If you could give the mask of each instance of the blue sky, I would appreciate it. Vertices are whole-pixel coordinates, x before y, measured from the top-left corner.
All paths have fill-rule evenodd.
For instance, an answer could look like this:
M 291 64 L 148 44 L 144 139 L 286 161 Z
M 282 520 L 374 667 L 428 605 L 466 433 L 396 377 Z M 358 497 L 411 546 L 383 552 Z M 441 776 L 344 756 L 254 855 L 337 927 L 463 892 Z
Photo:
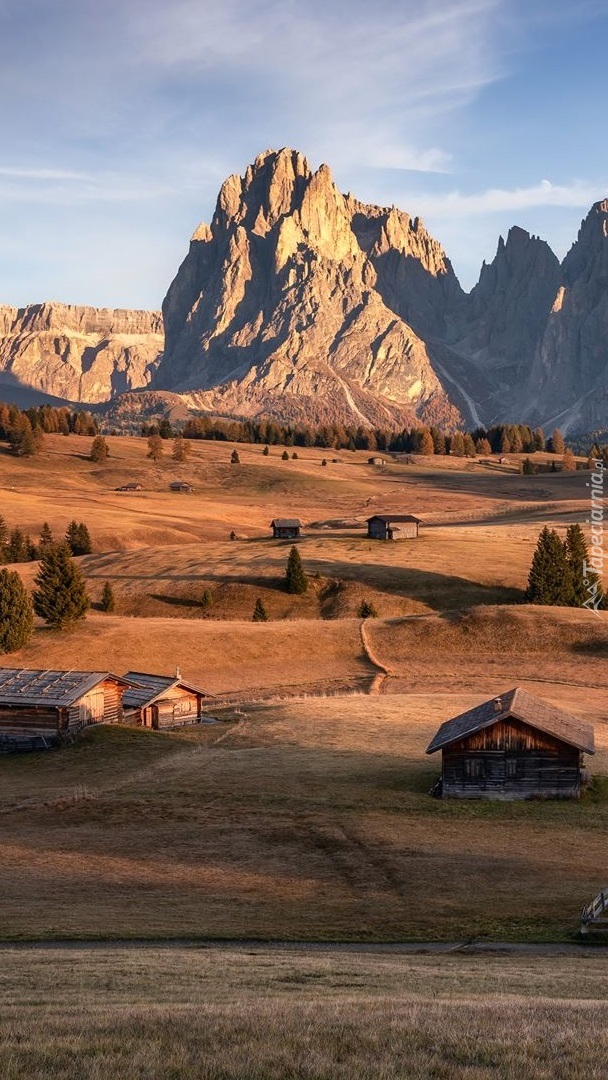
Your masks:
M 340 188 L 366 201 L 398 206 L 419 216 L 443 244 L 464 287 L 473 286 L 483 259 L 492 259 L 499 235 L 515 223 L 546 239 L 563 258 L 592 202 L 608 195 L 608 142 L 606 132 L 605 0 L 437 0 L 259 0 L 0 0 L 0 303 L 20 305 L 46 300 L 128 307 L 158 308 L 199 221 L 210 219 L 221 182 L 268 147 L 292 146 L 304 152 L 314 167 L 327 161 Z

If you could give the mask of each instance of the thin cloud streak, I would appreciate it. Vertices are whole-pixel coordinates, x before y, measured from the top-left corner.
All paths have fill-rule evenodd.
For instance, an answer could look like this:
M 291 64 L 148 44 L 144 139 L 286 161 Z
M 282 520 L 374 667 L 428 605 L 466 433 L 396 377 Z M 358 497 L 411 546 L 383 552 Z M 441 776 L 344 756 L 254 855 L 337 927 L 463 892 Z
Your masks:
M 584 182 L 576 182 L 570 185 L 554 185 L 546 179 L 534 186 L 509 190 L 493 189 L 479 193 L 466 195 L 456 191 L 441 195 L 424 195 L 416 197 L 416 210 L 422 214 L 431 214 L 436 218 L 470 217 L 525 209 L 533 207 L 577 207 L 588 208 L 593 202 L 602 198 L 602 191 Z M 608 190 L 608 183 L 604 189 Z

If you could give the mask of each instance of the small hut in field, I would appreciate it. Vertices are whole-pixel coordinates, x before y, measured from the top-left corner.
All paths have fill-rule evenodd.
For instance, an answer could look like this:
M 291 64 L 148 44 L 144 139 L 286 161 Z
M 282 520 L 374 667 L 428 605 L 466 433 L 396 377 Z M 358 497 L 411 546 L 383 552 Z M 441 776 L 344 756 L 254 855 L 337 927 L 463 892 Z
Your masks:
M 127 680 L 108 672 L 74 671 L 0 668 L 0 750 L 50 748 L 70 739 L 84 728 L 94 724 L 119 722 L 123 719 L 122 694 L 129 684 Z
M 368 537 L 372 539 L 387 540 L 398 540 L 418 537 L 420 519 L 410 515 L 374 515 L 367 519 L 368 531 Z
M 278 539 L 292 540 L 300 537 L 302 528 L 302 524 L 299 519 L 291 518 L 276 518 L 271 523 L 271 527 L 273 531 L 273 538 Z
M 204 700 L 211 699 L 213 695 L 181 678 L 178 670 L 174 676 L 164 676 L 132 671 L 124 676 L 130 685 L 123 698 L 126 720 L 156 730 L 169 729 L 201 722 L 202 704 Z
M 172 481 L 169 485 L 170 490 L 175 493 L 193 493 L 194 489 L 192 485 L 186 482 L 180 481 Z
M 579 798 L 586 779 L 583 754 L 594 754 L 594 734 L 592 726 L 518 687 L 444 722 L 427 748 L 427 755 L 442 751 L 441 794 L 443 798 L 514 800 L 541 798 L 572 799 Z

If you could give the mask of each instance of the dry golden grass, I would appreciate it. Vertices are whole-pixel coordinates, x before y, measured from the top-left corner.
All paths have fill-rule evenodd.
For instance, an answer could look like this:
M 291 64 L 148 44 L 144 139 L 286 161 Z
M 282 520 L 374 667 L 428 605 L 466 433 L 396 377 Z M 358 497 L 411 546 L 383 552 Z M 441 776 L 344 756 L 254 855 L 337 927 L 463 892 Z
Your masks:
M 249 947 L 246 951 L 181 949 L 3 950 L 2 959 L 0 1041 L 0 1072 L 6 1080 L 93 1080 L 117 1076 L 135 1080 L 282 1080 L 298 1077 L 308 1080 L 399 1080 L 555 1080 L 604 1080 L 608 1058 L 606 975 L 604 958 L 416 956 L 284 953 Z
M 600 775 L 581 803 L 463 804 L 433 800 L 427 794 L 438 772 L 438 761 L 425 757 L 425 748 L 441 720 L 479 700 L 471 694 L 437 693 L 386 697 L 349 696 L 249 707 L 239 724 L 164 735 L 120 728 L 91 730 L 81 744 L 67 751 L 0 760 L 0 809 L 4 826 L 0 852 L 4 936 L 234 937 L 383 940 L 564 939 L 576 933 L 580 909 L 604 883 L 603 874 L 608 808 L 607 783 Z M 600 753 L 591 767 L 601 774 L 607 766 L 605 725 L 599 733 Z M 223 736 L 213 744 L 210 730 Z

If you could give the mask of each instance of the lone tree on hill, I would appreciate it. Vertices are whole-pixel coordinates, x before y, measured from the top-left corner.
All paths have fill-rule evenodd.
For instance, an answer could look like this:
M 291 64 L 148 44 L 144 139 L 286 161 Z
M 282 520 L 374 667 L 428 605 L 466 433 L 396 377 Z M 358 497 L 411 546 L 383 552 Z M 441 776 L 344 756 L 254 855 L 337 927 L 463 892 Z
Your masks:
M 376 618 L 378 614 L 377 610 L 372 603 L 366 600 L 362 600 L 357 610 L 357 616 L 360 618 Z
M 287 562 L 286 573 L 286 584 L 287 592 L 291 594 L 302 595 L 307 591 L 308 583 L 303 567 L 300 555 L 296 547 L 292 546 Z
M 545 605 L 557 605 L 570 606 L 572 602 L 572 586 L 571 571 L 566 554 L 566 549 L 556 532 L 545 526 L 541 531 L 530 569 L 525 599 L 530 603 Z
M 43 522 L 39 536 L 39 549 L 40 553 L 51 544 L 54 542 L 53 534 L 47 522 Z
M 9 653 L 17 651 L 26 645 L 30 639 L 33 631 L 34 614 L 31 600 L 18 572 L 1 569 L 0 574 L 0 653 Z
M 269 618 L 261 598 L 257 598 L 255 604 L 252 617 L 252 621 L 259 622 L 269 621 Z
M 284 450 L 280 458 L 284 461 L 288 461 L 289 459 L 289 454 L 287 450 Z
M 230 458 L 232 464 L 236 464 L 240 463 L 240 458 L 238 452 L 235 448 L 232 452 L 231 456 L 231 460 Z
M 115 597 L 111 582 L 106 581 L 103 588 L 100 604 L 101 610 L 107 613 L 112 613 L 115 609 Z
M 36 588 L 33 594 L 34 611 L 53 628 L 65 629 L 84 618 L 90 605 L 83 576 L 78 566 L 74 563 L 67 544 L 53 544 L 42 554 L 39 572 L 35 579 Z
M 156 462 L 161 458 L 164 452 L 164 442 L 161 436 L 157 434 L 150 435 L 147 440 L 148 448 L 147 457 Z
M 178 435 L 173 441 L 172 456 L 173 461 L 180 463 L 185 462 L 188 458 L 190 451 L 190 445 L 188 441 L 184 439 L 182 435 Z
M 90 460 L 96 463 L 100 463 L 106 460 L 109 456 L 109 448 L 105 438 L 101 435 L 97 435 L 93 440 L 90 453 Z

